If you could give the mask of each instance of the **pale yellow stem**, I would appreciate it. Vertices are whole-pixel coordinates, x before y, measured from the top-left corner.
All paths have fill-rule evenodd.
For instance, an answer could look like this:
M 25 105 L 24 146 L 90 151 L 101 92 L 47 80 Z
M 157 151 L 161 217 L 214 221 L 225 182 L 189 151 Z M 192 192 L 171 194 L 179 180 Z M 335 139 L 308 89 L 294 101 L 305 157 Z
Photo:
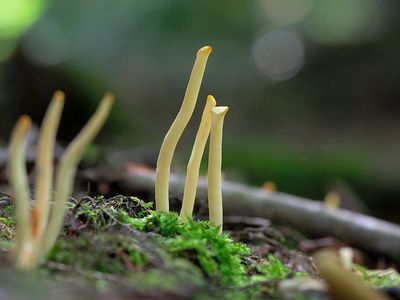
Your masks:
M 56 91 L 44 117 L 41 128 L 38 144 L 37 158 L 35 167 L 37 172 L 35 188 L 35 207 L 32 214 L 32 224 L 31 237 L 36 245 L 40 243 L 42 239 L 44 231 L 48 223 L 50 200 L 52 195 L 53 183 L 53 167 L 54 151 L 57 132 L 64 103 L 64 93 L 60 91 Z M 39 247 L 33 247 L 37 249 Z
M 21 254 L 24 250 L 25 243 L 29 236 L 30 222 L 29 189 L 25 160 L 25 150 L 24 143 L 26 136 L 28 133 L 31 125 L 31 121 L 29 117 L 24 115 L 19 118 L 12 132 L 10 140 L 9 155 L 8 167 L 10 184 L 14 195 L 16 224 L 15 235 L 15 244 L 14 249 L 15 261 L 17 268 L 22 268 L 20 258 L 21 258 Z
M 220 232 L 222 232 L 223 220 L 222 194 L 221 185 L 222 177 L 221 173 L 222 159 L 222 147 L 223 125 L 225 115 L 229 108 L 225 106 L 220 106 L 212 109 L 212 121 L 210 137 L 209 157 L 208 168 L 208 194 L 209 216 L 210 223 L 217 226 L 220 226 Z
M 208 57 L 212 50 L 211 46 L 205 46 L 199 50 L 193 67 L 185 94 L 182 105 L 175 119 L 166 135 L 162 144 L 157 162 L 156 175 L 155 195 L 156 207 L 156 211 L 169 211 L 169 181 L 170 169 L 174 152 L 178 142 L 194 110 L 205 69 Z
M 112 107 L 114 100 L 114 96 L 111 94 L 106 94 L 95 113 L 88 122 L 67 148 L 61 159 L 55 186 L 55 200 L 52 209 L 48 227 L 44 234 L 41 253 L 43 257 L 54 245 L 63 223 L 67 199 L 70 195 L 72 191 L 73 183 L 78 163 L 82 156 L 86 148 L 93 140 L 96 136 L 106 120 Z
M 211 125 L 211 109 L 216 106 L 216 102 L 213 96 L 209 95 L 207 98 L 206 104 L 204 109 L 199 127 L 196 136 L 188 164 L 187 169 L 185 184 L 182 207 L 180 214 L 180 220 L 185 221 L 187 220 L 187 216 L 191 216 L 193 210 L 195 199 L 199 175 L 199 171 L 202 157 L 209 136 Z
M 381 292 L 373 290 L 365 285 L 361 280 L 351 272 L 344 269 L 341 265 L 338 255 L 331 250 L 321 250 L 314 255 L 314 262 L 320 274 L 325 280 L 329 288 L 329 292 L 335 299 L 352 300 L 389 300 L 389 298 Z

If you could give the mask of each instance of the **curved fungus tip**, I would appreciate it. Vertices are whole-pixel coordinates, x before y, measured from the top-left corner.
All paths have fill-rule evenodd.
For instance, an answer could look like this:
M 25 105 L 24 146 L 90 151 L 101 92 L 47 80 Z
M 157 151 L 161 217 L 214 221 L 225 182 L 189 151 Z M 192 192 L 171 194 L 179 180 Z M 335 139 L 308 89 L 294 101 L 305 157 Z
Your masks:
M 27 115 L 22 115 L 19 119 L 18 123 L 20 123 L 20 127 L 21 125 L 24 129 L 28 130 L 31 125 L 31 118 Z
M 111 92 L 106 92 L 103 98 L 103 101 L 111 102 L 111 103 L 115 101 L 115 97 L 113 93 Z
M 210 46 L 205 46 L 201 48 L 200 48 L 197 53 L 197 55 L 204 54 L 209 55 L 212 51 L 212 47 Z
M 56 101 L 64 101 L 65 97 L 64 91 L 63 93 L 61 90 L 56 90 L 58 91 L 55 91 L 53 95 L 53 99 Z
M 216 106 L 216 102 L 215 98 L 211 95 L 208 95 L 207 98 L 207 102 L 211 102 L 213 106 Z

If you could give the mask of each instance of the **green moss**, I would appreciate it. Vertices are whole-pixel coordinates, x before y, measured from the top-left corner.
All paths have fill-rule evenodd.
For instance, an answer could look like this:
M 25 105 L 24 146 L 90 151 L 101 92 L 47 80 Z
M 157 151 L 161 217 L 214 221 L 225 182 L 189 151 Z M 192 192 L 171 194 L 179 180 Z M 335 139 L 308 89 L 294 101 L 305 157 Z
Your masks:
M 216 280 L 225 285 L 242 283 L 245 279 L 245 269 L 241 262 L 243 256 L 249 254 L 249 250 L 245 245 L 233 242 L 228 235 L 219 234 L 219 229 L 206 222 L 191 220 L 183 223 L 179 221 L 177 213 L 158 213 L 150 210 L 150 205 L 134 197 L 120 197 L 113 201 L 109 201 L 99 198 L 79 204 L 78 209 L 74 208 L 76 217 L 97 229 L 108 226 L 114 222 L 117 225 L 128 225 L 137 230 L 159 234 L 157 240 L 160 247 L 174 258 L 184 258 L 200 268 L 207 276 Z M 131 258 L 137 263 L 142 263 L 136 253 L 131 253 Z M 135 211 L 125 209 L 132 206 L 132 200 L 137 208 Z
M 174 259 L 184 259 L 201 270 L 204 275 L 217 283 L 227 286 L 243 286 L 260 281 L 274 279 L 284 279 L 295 274 L 278 259 L 273 256 L 268 256 L 268 262 L 259 266 L 256 271 L 257 275 L 251 277 L 247 276 L 248 271 L 242 261 L 245 256 L 250 254 L 250 249 L 243 244 L 234 242 L 228 235 L 219 233 L 219 228 L 207 222 L 190 219 L 186 222 L 180 222 L 175 212 L 162 213 L 151 211 L 149 205 L 134 197 L 122 197 L 112 201 L 96 197 L 95 201 L 80 203 L 78 212 L 74 215 L 98 229 L 107 227 L 113 223 L 119 226 L 130 226 L 134 229 L 153 234 L 160 248 Z M 138 266 L 146 265 L 146 258 L 139 252 L 133 251 L 128 253 L 130 260 Z M 131 201 L 135 201 L 136 205 L 139 209 L 133 211 L 126 208 L 130 206 Z M 130 249 L 126 244 L 124 249 Z
M 393 269 L 385 270 L 380 270 L 374 271 L 368 270 L 361 266 L 357 265 L 352 265 L 361 275 L 364 282 L 373 288 L 392 287 L 396 286 L 399 287 L 400 285 L 400 274 Z
M 267 261 L 257 266 L 257 270 L 259 274 L 252 276 L 251 279 L 252 282 L 265 281 L 274 279 L 278 279 L 282 280 L 292 276 L 297 277 L 306 277 L 309 275 L 304 272 L 294 272 L 289 268 L 284 265 L 283 262 L 276 257 L 274 255 L 270 254 Z
M 7 217 L 11 217 L 13 214 L 14 209 L 14 205 L 13 204 L 9 204 L 7 205 L 1 210 L 1 214 L 0 215 L 4 217 L 4 216 Z
M 263 280 L 280 279 L 285 279 L 291 272 L 291 270 L 284 265 L 279 259 L 272 255 L 268 255 L 268 260 L 266 263 L 260 264 L 257 268 L 257 269 L 260 274 L 261 275 L 256 275 L 252 277 L 253 281 Z
M 0 217 L 0 240 L 7 241 L 12 239 L 14 234 L 14 230 L 15 224 L 14 218 L 10 217 Z
M 272 294 L 275 288 L 265 288 L 263 282 L 283 279 L 304 274 L 294 272 L 283 264 L 279 259 L 271 255 L 267 261 L 257 266 L 244 264 L 245 257 L 250 255 L 250 250 L 246 245 L 235 242 L 226 234 L 219 234 L 219 228 L 204 221 L 196 221 L 190 218 L 187 222 L 181 222 L 175 212 L 161 213 L 152 211 L 150 205 L 136 198 L 119 196 L 108 200 L 101 197 L 85 199 L 70 209 L 78 222 L 85 222 L 88 232 L 75 239 L 84 238 L 81 242 L 75 241 L 73 246 L 63 244 L 59 241 L 49 258 L 54 261 L 72 265 L 79 270 L 87 270 L 89 278 L 98 278 L 95 272 L 103 274 L 121 274 L 132 284 L 140 282 L 138 289 L 157 289 L 174 291 L 185 280 L 185 285 L 204 286 L 205 279 L 210 287 L 218 291 L 217 299 L 255 299 L 264 293 Z M 133 266 L 135 271 L 142 270 L 139 274 L 127 266 L 127 261 Z M 205 298 L 212 299 L 206 291 Z M 153 250 L 157 252 L 155 261 Z M 147 244 L 151 240 L 150 250 Z M 65 239 L 66 244 L 72 242 Z M 203 295 L 200 288 L 199 296 Z
M 178 220 L 178 214 L 173 212 L 163 213 L 152 212 L 149 216 L 143 219 L 144 223 L 144 231 L 149 232 L 154 232 L 158 233 L 164 237 L 172 237 L 183 233 L 184 223 L 180 223 Z
M 47 277 L 56 278 L 63 281 L 69 278 L 79 278 L 79 284 L 88 283 L 100 291 L 111 291 L 118 282 L 117 286 L 124 285 L 144 293 L 150 293 L 156 291 L 177 291 L 182 283 L 191 286 L 199 286 L 204 282 L 198 268 L 188 261 L 173 257 L 161 249 L 157 249 L 164 261 L 157 262 L 148 250 L 147 246 L 153 246 L 153 251 L 157 246 L 152 237 L 148 237 L 143 233 L 144 240 L 139 241 L 127 232 L 126 233 L 112 231 L 82 232 L 79 237 L 70 237 L 64 236 L 58 239 L 55 246 L 49 254 L 47 262 L 42 269 L 48 271 Z
M 221 283 L 225 285 L 235 285 L 243 283 L 245 279 L 245 270 L 241 262 L 241 258 L 245 255 L 249 254 L 250 250 L 243 244 L 233 242 L 228 235 L 223 234 L 219 234 L 219 228 L 211 225 L 207 222 L 197 221 L 190 219 L 186 222 L 179 222 L 177 213 L 162 213 L 152 212 L 150 215 L 139 220 L 135 218 L 130 218 L 125 214 L 120 219 L 140 230 L 157 233 L 161 236 L 158 239 L 161 247 L 174 257 L 184 258 L 199 266 L 208 277 L 217 279 Z
M 14 226 L 15 224 L 14 218 L 8 217 L 9 218 L 5 217 L 0 217 L 0 223 L 1 223 L 8 226 Z
M 69 238 L 65 237 L 58 239 L 58 240 L 48 256 L 48 261 L 60 263 L 68 266 L 72 266 L 80 270 L 93 271 L 103 273 L 121 274 L 128 273 L 131 267 L 142 267 L 146 265 L 147 261 L 146 256 L 140 249 L 136 240 L 132 237 L 117 233 L 97 233 L 95 234 L 85 233 L 78 237 Z
M 86 197 L 77 203 L 69 203 L 65 234 L 60 236 L 40 271 L 41 276 L 61 281 L 72 280 L 84 285 L 88 284 L 100 291 L 111 291 L 124 285 L 144 295 L 162 293 L 168 293 L 172 298 L 183 289 L 189 289 L 193 297 L 208 299 L 260 299 L 264 294 L 273 295 L 274 287 L 266 287 L 264 283 L 299 275 L 283 264 L 278 258 L 270 255 L 265 263 L 257 264 L 244 263 L 252 260 L 245 257 L 252 253 L 245 244 L 235 242 L 226 234 L 219 234 L 219 228 L 204 221 L 196 221 L 190 218 L 185 222 L 180 221 L 176 212 L 160 213 L 151 210 L 151 205 L 135 197 L 118 196 L 108 199 L 101 196 L 93 198 Z M 0 214 L 0 226 L 14 226 L 13 218 Z M 279 242 L 286 242 L 283 238 Z
M 102 195 L 94 198 L 84 198 L 78 203 L 71 208 L 74 217 L 87 224 L 94 229 L 99 229 L 111 226 L 119 222 L 126 223 L 125 216 L 128 216 L 138 218 L 142 218 L 150 214 L 152 205 L 152 203 L 147 203 L 135 197 L 129 196 L 117 196 L 107 199 L 106 200 Z
M 169 252 L 176 256 L 183 257 L 199 264 L 204 272 L 210 277 L 218 278 L 221 283 L 225 285 L 238 285 L 243 283 L 245 279 L 245 269 L 241 262 L 242 257 L 249 254 L 250 250 L 243 244 L 233 242 L 227 234 L 219 234 L 219 229 L 206 222 L 204 222 L 190 220 L 179 229 L 179 234 L 174 237 L 163 241 Z

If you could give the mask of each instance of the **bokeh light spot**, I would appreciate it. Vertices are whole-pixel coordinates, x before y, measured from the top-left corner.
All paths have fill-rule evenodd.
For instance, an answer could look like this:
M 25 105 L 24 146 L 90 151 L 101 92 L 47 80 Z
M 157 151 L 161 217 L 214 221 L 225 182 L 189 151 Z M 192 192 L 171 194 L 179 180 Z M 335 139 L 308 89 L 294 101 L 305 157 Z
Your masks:
M 301 40 L 294 34 L 290 32 L 281 30 L 272 30 L 255 41 L 253 48 L 253 55 L 255 62 L 261 73 L 269 79 L 276 81 L 285 80 L 291 78 L 296 75 L 303 65 L 304 61 L 304 46 Z
M 17 37 L 21 34 L 39 18 L 44 10 L 46 2 L 45 0 L 0 0 L 0 38 L 12 38 Z

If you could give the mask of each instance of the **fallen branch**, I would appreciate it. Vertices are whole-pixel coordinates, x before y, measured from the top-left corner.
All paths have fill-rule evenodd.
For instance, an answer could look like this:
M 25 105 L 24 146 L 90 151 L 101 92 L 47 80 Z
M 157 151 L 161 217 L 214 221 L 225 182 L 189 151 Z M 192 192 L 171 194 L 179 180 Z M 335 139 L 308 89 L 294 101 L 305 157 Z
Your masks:
M 284 223 L 293 227 L 300 231 L 319 237 L 326 236 L 334 236 L 356 247 L 378 254 L 383 254 L 400 263 L 400 226 L 368 216 L 342 209 L 328 209 L 323 203 L 278 192 L 270 192 L 242 184 L 224 181 L 222 187 L 225 215 L 242 215 L 266 218 L 277 223 Z M 122 182 L 128 189 L 154 192 L 155 174 L 152 170 L 138 171 L 131 170 L 126 172 L 122 177 Z M 170 193 L 183 193 L 185 179 L 182 175 L 170 174 Z M 207 197 L 207 179 L 200 178 L 197 193 L 198 197 Z

